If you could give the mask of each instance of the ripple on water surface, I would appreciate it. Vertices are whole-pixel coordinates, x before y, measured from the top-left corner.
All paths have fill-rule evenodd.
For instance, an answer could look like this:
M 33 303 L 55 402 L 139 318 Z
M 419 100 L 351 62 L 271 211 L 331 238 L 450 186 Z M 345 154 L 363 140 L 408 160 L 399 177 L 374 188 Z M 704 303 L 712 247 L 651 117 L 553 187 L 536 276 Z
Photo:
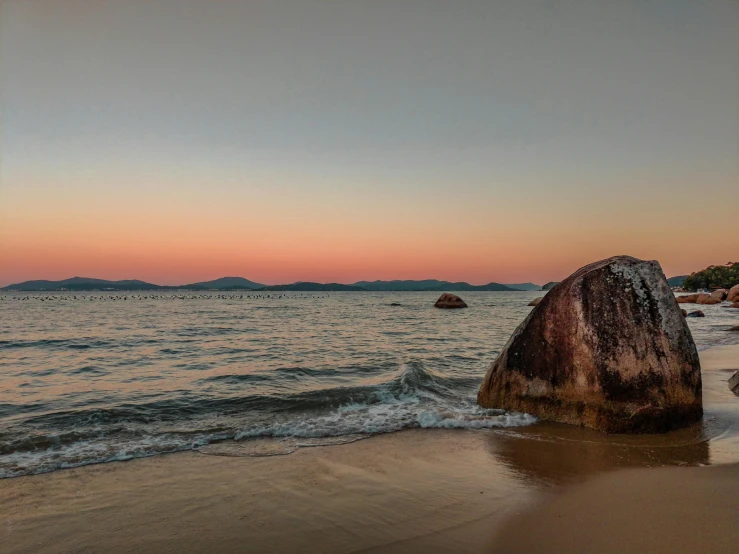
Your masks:
M 410 428 L 447 428 L 500 429 L 530 425 L 536 420 L 528 415 L 481 409 L 475 403 L 477 388 L 486 369 L 531 308 L 526 305 L 541 292 L 464 294 L 470 309 L 455 311 L 433 309 L 438 293 L 288 293 L 266 296 L 262 294 L 129 294 L 78 293 L 0 295 L 4 317 L 0 323 L 0 478 L 92 463 L 125 459 L 194 448 L 213 455 L 274 455 L 307 446 L 348 442 L 374 434 Z M 724 329 L 737 322 L 732 311 L 706 305 L 706 318 L 688 321 L 700 348 L 733 340 Z

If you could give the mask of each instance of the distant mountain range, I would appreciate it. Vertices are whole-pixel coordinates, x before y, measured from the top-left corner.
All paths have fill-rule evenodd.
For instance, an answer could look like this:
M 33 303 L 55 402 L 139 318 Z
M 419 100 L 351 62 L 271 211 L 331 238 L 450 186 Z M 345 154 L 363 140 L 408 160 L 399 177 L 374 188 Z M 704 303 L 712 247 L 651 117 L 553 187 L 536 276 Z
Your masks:
M 73 291 L 94 290 L 128 291 L 137 290 L 223 290 L 308 291 L 431 291 L 435 292 L 454 291 L 506 291 L 541 290 L 540 286 L 530 283 L 507 285 L 492 282 L 485 285 L 474 285 L 464 282 L 453 282 L 434 280 L 361 281 L 350 285 L 334 283 L 297 282 L 290 284 L 268 286 L 239 277 L 225 277 L 218 279 L 178 286 L 157 285 L 139 280 L 126 280 L 114 281 L 81 277 L 57 281 L 43 280 L 34 280 L 10 285 L 0 290 L 13 291 L 50 291 L 69 290 Z
M 27 281 L 5 287 L 1 290 L 32 291 L 57 290 L 71 290 L 75 291 L 86 290 L 156 290 L 173 287 L 164 287 L 138 280 L 127 280 L 113 281 L 80 277 L 75 277 L 59 281 L 39 280 Z
M 294 291 L 298 292 L 315 291 L 365 291 L 367 290 L 357 286 L 334 283 L 325 284 L 312 282 L 295 282 L 297 283 L 282 285 L 267 286 L 259 290 L 270 291 Z
M 178 288 L 197 290 L 211 290 L 215 289 L 219 290 L 228 289 L 247 289 L 252 290 L 265 288 L 266 285 L 254 282 L 241 277 L 224 277 L 215 280 L 184 285 Z
M 668 285 L 672 287 L 677 287 L 682 286 L 684 282 L 688 276 L 676 276 L 667 279 Z
M 543 286 L 528 282 L 527 283 L 511 284 L 504 284 L 508 287 L 516 290 L 527 291 L 541 291 Z
M 369 291 L 435 291 L 439 292 L 448 291 L 506 291 L 523 290 L 521 289 L 515 289 L 505 285 L 497 283 L 490 283 L 486 285 L 475 286 L 464 282 L 451 282 L 435 280 L 403 280 L 381 281 L 359 281 L 353 285 Z

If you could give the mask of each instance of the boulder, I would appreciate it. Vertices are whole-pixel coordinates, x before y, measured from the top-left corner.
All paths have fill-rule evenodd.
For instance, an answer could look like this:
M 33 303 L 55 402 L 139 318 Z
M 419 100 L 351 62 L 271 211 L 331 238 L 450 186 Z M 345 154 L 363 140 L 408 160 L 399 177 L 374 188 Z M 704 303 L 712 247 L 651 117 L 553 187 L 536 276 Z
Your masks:
M 532 300 L 532 301 L 528 303 L 528 306 L 535 306 L 539 304 L 543 298 L 544 297 L 539 297 Z
M 739 284 L 732 286 L 729 290 L 727 295 L 726 300 L 730 302 L 739 302 Z
M 738 371 L 733 374 L 733 376 L 729 379 L 728 384 L 729 388 L 734 394 L 739 395 L 739 371 Z
M 697 302 L 698 294 L 693 294 L 689 295 L 681 296 L 677 297 L 677 302 L 680 303 L 693 303 Z
M 453 294 L 448 293 L 444 293 L 437 301 L 434 306 L 438 308 L 446 309 L 450 309 L 467 308 L 467 304 L 460 298 Z
M 695 311 L 688 313 L 686 317 L 705 317 L 705 313 L 699 310 L 695 310 Z
M 612 433 L 663 432 L 693 423 L 702 417 L 702 389 L 699 357 L 687 324 L 658 263 L 619 255 L 583 267 L 551 290 L 518 327 L 486 374 L 478 394 L 478 404 L 486 408 L 496 408 L 529 413 L 543 419 L 585 426 Z
M 700 293 L 702 294 L 698 294 L 695 303 L 705 305 L 719 304 L 721 301 L 709 294 L 705 293 Z
M 717 289 L 713 291 L 712 290 L 711 295 L 712 297 L 719 300 L 719 302 L 721 302 L 727 298 L 728 292 L 726 289 Z

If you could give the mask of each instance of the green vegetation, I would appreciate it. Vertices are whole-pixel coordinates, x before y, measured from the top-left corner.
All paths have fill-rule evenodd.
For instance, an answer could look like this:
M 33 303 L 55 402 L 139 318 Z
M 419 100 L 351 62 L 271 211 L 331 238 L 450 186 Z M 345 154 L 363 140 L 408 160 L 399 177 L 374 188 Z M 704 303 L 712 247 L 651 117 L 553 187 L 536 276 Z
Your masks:
M 725 265 L 711 266 L 688 276 L 683 283 L 683 289 L 694 291 L 702 288 L 709 289 L 724 288 L 728 289 L 739 283 L 739 262 L 729 262 Z

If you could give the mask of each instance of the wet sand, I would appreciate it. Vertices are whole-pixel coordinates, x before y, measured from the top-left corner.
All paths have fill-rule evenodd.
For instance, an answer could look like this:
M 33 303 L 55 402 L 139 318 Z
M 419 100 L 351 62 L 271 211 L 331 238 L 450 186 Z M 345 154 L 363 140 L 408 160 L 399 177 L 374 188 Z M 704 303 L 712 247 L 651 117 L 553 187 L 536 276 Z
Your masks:
M 625 470 L 600 476 L 586 482 L 565 489 L 534 508 L 513 517 L 495 537 L 493 551 L 511 553 L 572 553 L 576 552 L 619 553 L 739 553 L 739 466 L 733 464 L 706 468 L 672 468 Z
M 739 465 L 703 466 L 738 461 L 737 426 L 739 401 L 725 387 L 731 368 L 739 366 L 739 347 L 720 347 L 702 353 L 706 417 L 703 424 L 663 436 L 607 436 L 579 428 L 547 423 L 507 430 L 414 430 L 378 436 L 341 446 L 302 448 L 290 455 L 257 458 L 207 455 L 191 452 L 86 467 L 0 481 L 0 549 L 4 554 L 19 552 L 655 552 L 739 552 Z

